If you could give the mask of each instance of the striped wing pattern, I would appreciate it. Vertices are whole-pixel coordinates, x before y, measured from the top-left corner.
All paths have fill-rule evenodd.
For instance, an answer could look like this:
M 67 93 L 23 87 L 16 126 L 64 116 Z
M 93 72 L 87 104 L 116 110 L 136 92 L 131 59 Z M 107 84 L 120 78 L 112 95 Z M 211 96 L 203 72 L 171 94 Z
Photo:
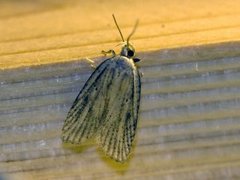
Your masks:
M 124 162 L 127 158 L 129 154 L 135 134 L 136 130 L 140 97 L 141 84 L 138 70 L 130 59 L 122 56 L 116 56 L 103 62 L 94 72 L 88 80 L 74 102 L 64 123 L 62 138 L 64 142 L 69 142 L 74 144 L 78 144 L 92 137 L 96 137 L 96 139 L 106 154 L 117 161 Z

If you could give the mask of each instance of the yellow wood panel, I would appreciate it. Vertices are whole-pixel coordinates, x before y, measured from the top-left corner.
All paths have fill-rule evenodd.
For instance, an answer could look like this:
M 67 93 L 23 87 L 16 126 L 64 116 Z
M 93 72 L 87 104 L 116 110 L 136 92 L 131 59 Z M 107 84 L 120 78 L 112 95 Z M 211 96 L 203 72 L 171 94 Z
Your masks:
M 120 38 L 116 28 L 113 22 L 111 14 L 115 13 L 125 37 L 129 34 L 136 20 L 139 19 L 140 23 L 132 41 L 138 51 L 146 51 L 169 48 L 212 43 L 230 41 L 238 41 L 240 36 L 239 26 L 240 18 L 240 1 L 235 0 L 225 1 L 216 0 L 210 1 L 206 0 L 200 1 L 183 0 L 165 1 L 156 0 L 142 1 L 136 0 L 130 1 L 100 1 L 96 0 L 92 1 L 50 1 L 41 0 L 37 1 L 0 1 L 0 68 L 2 69 L 51 63 L 56 62 L 62 62 L 91 57 L 101 56 L 101 50 L 113 48 L 119 43 Z

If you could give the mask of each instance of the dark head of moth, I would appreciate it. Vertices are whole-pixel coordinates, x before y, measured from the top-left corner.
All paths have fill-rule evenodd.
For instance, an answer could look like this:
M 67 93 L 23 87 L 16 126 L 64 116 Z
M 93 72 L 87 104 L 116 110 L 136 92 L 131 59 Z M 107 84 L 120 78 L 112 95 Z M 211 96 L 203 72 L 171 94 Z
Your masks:
M 86 140 L 94 138 L 106 155 L 119 162 L 125 162 L 129 157 L 136 132 L 140 100 L 141 88 L 140 74 L 137 67 L 136 68 L 135 63 L 141 60 L 135 57 L 135 48 L 128 42 L 136 30 L 137 22 L 133 29 L 126 41 L 125 41 L 115 18 L 113 14 L 113 18 L 123 41 L 122 51 L 117 56 L 113 50 L 107 51 L 106 53 L 111 52 L 114 56 L 107 59 L 98 66 L 87 81 L 78 95 L 68 113 L 62 129 L 62 141 L 67 143 L 80 144 L 86 141 Z
M 125 56 L 125 57 L 133 59 L 134 62 L 139 62 L 140 60 L 140 59 L 135 57 L 135 51 L 134 47 L 130 44 L 127 44 L 123 46 L 120 54 L 121 56 Z

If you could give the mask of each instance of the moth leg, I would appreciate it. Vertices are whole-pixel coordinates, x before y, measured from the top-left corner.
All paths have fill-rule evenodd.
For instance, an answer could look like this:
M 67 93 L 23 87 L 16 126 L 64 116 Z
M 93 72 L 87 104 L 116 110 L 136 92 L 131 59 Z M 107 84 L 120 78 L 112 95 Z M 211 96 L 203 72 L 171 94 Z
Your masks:
M 85 58 L 90 65 L 93 69 L 96 69 L 96 66 L 94 61 L 87 57 Z
M 108 54 L 112 54 L 112 56 L 115 56 L 116 54 L 114 50 L 110 49 L 111 50 L 107 51 L 102 50 L 102 53 L 106 56 Z

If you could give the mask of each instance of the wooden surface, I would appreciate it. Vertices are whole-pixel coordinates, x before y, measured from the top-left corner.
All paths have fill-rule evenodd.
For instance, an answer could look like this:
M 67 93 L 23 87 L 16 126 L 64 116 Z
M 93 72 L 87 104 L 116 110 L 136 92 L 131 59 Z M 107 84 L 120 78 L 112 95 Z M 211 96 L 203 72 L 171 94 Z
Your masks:
M 0 136 L 0 179 L 185 179 L 240 179 L 240 173 L 240 59 L 240 44 L 239 39 L 240 1 L 170 1 L 112 1 L 49 1 L 38 1 L 0 1 Z M 92 141 L 80 146 L 73 146 L 63 145 L 60 139 L 62 124 L 73 101 L 81 88 L 93 70 L 84 57 L 98 57 L 93 59 L 96 63 L 100 63 L 104 58 L 100 53 L 102 49 L 120 48 L 115 46 L 119 43 L 120 38 L 111 18 L 112 11 L 116 15 L 125 36 L 130 32 L 136 19 L 140 19 L 140 25 L 132 40 L 142 61 L 138 65 L 144 74 L 142 80 L 142 97 L 139 122 L 135 145 L 130 160 L 124 164 L 116 163 L 104 155 Z
M 63 62 L 75 60 L 87 57 L 96 57 L 101 56 L 101 50 L 113 48 L 119 43 L 120 37 L 112 19 L 112 13 L 115 13 L 125 37 L 129 34 L 136 20 L 139 19 L 140 23 L 135 35 L 133 37 L 133 42 L 138 52 L 170 48 L 230 41 L 236 41 L 240 39 L 240 33 L 239 29 L 240 21 L 240 1 L 213 0 L 211 3 L 207 0 L 198 1 L 186 0 L 161 1 L 157 0 L 139 1 L 140 0 L 118 1 L 102 1 L 94 0 L 89 2 L 83 1 L 48 1 L 44 0 L 32 1 L 6 1 L 2 0 L 0 6 L 0 68 L 2 69 L 36 65 L 57 62 Z

